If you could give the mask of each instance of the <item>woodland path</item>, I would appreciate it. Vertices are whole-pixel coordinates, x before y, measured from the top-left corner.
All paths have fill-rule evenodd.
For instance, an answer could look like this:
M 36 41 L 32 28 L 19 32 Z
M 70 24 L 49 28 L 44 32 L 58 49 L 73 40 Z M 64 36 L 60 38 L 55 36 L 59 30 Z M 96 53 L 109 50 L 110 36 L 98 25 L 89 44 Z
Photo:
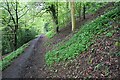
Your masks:
M 13 62 L 8 68 L 4 70 L 2 74 L 3 78 L 40 78 L 45 77 L 48 75 L 41 69 L 44 69 L 45 65 L 44 57 L 46 52 L 49 50 L 52 50 L 54 47 L 54 45 L 62 41 L 62 40 L 66 40 L 70 39 L 71 35 L 71 21 L 65 28 L 61 29 L 59 33 L 55 35 L 52 39 L 47 39 L 43 34 L 42 37 L 39 37 L 29 42 L 29 46 L 30 47 L 26 48 L 25 52 L 16 59 Z M 94 14 L 92 14 L 86 15 L 86 19 L 83 20 L 81 17 L 81 19 L 77 19 L 77 20 L 76 24 L 78 29 L 81 27 L 78 27 L 84 24 L 89 21 L 90 21 L 103 14 L 104 14 L 105 10 L 114 5 L 112 4 L 114 3 L 110 3 L 106 5 L 100 9 Z M 46 43 L 47 43 L 50 42 L 50 46 L 46 45 Z M 68 38 L 65 37 L 69 36 L 69 38 Z
M 21 73 L 23 69 L 26 65 L 27 64 L 28 64 L 29 59 L 32 55 L 36 53 L 36 48 L 37 50 L 36 46 L 37 48 L 38 44 L 41 44 L 42 40 L 42 38 L 46 38 L 42 35 L 37 38 L 33 40 L 28 43 L 29 45 L 30 46 L 26 48 L 23 54 L 21 54 L 18 58 L 14 60 L 12 64 L 6 69 L 2 72 L 2 77 L 5 78 L 21 78 L 22 73 Z

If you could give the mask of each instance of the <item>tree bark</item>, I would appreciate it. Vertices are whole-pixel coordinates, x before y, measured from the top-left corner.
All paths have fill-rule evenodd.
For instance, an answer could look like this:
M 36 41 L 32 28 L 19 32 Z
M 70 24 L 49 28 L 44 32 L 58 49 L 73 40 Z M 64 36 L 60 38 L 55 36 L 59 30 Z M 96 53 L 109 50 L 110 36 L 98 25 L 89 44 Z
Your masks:
M 83 3 L 83 19 L 85 19 L 85 14 L 86 8 L 85 7 L 85 3 Z
M 16 10 L 15 14 L 16 12 L 16 17 L 15 30 L 14 34 L 15 33 L 14 39 L 15 41 L 14 42 L 14 47 L 16 51 L 17 47 L 17 36 L 18 24 L 18 9 L 17 0 L 16 1 L 16 7 L 15 12 Z
M 49 10 L 52 15 L 54 21 L 56 25 L 56 32 L 58 33 L 59 32 L 58 19 L 58 3 L 54 4 L 51 4 L 51 6 L 49 6 Z M 56 7 L 57 7 L 57 8 L 56 9 Z
M 75 25 L 75 10 L 74 6 L 75 8 L 74 4 L 74 0 L 72 0 L 71 5 L 71 14 L 72 26 L 72 31 L 75 31 L 76 26 Z
M 14 50 L 18 49 L 17 48 L 17 34 L 15 30 L 14 35 Z
M 56 3 L 57 10 L 56 11 L 56 27 L 57 25 L 56 29 L 57 34 L 59 31 L 58 20 L 58 3 Z
M 79 8 L 79 17 L 81 17 L 81 3 L 80 1 Z

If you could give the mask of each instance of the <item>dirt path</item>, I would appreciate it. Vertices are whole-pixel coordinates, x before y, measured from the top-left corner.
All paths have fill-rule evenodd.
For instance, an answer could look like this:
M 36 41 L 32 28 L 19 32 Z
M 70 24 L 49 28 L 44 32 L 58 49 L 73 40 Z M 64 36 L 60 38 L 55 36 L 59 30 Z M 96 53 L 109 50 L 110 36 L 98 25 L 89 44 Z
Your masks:
M 25 66 L 23 71 L 21 72 L 23 73 L 21 77 L 30 78 L 38 78 L 38 76 L 42 77 L 43 74 L 44 76 L 43 71 L 42 73 L 39 69 L 43 68 L 44 66 L 44 58 L 46 51 L 46 47 L 45 49 L 44 43 L 45 43 L 47 39 L 44 35 L 43 38 L 40 39 L 37 43 L 37 44 L 34 49 L 34 54 L 32 54 L 32 55 L 27 62 L 27 64 Z M 39 74 L 40 71 L 41 74 Z
M 45 54 L 48 50 L 52 50 L 54 47 L 54 45 L 62 41 L 63 39 L 67 41 L 69 38 L 66 38 L 66 36 L 69 36 L 71 32 L 71 23 L 66 26 L 68 27 L 66 27 L 60 31 L 60 33 L 56 35 L 51 39 L 48 40 L 43 34 L 43 36 L 36 39 L 30 42 L 30 45 L 21 56 L 14 61 L 11 66 L 10 66 L 5 70 L 3 72 L 3 78 L 38 78 L 47 77 L 48 73 L 44 72 L 44 70 L 43 70 L 45 66 L 43 65 L 45 65 L 44 58 Z M 89 21 L 93 20 L 94 19 L 100 15 L 104 14 L 104 12 L 107 8 L 112 6 L 112 3 L 109 3 L 109 4 L 99 10 L 93 15 L 94 14 L 88 15 L 87 15 L 85 20 L 81 19 L 82 20 L 77 20 L 77 28 L 81 28 L 79 26 L 83 25 L 84 24 Z M 44 44 L 47 42 L 50 42 L 50 46 Z M 71 36 L 72 36 L 71 34 L 70 38 Z
M 23 67 L 26 65 L 29 58 L 30 57 L 35 53 L 34 49 L 38 41 L 42 39 L 39 37 L 29 42 L 29 45 L 31 45 L 27 48 L 26 48 L 25 52 L 16 59 L 15 59 L 11 65 L 6 69 L 2 72 L 2 77 L 5 78 L 21 78 L 21 74 L 23 74 L 21 72 L 23 71 Z

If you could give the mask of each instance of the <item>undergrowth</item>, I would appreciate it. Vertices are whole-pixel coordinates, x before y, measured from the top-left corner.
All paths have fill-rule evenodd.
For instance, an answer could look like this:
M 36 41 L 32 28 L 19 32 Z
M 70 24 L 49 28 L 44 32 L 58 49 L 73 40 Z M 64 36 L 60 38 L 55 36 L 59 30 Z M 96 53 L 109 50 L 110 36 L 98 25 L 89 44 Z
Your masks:
M 53 38 L 51 37 L 55 36 L 56 33 L 54 31 L 50 31 L 46 33 L 46 36 L 49 38 Z
M 111 28 L 111 24 L 109 24 L 110 21 L 114 21 L 119 14 L 120 16 L 120 10 L 118 10 L 118 7 L 114 9 L 113 10 L 108 12 L 104 15 L 102 15 L 98 18 L 90 22 L 85 24 L 86 25 L 81 26 L 80 31 L 79 29 L 78 33 L 74 34 L 72 38 L 65 43 L 64 45 L 60 46 L 58 46 L 58 48 L 51 51 L 47 52 L 45 56 L 46 64 L 48 65 L 52 65 L 54 63 L 62 61 L 66 61 L 74 58 L 80 54 L 84 51 L 88 49 L 91 44 L 93 44 L 94 41 L 93 41 L 96 35 L 98 35 L 106 31 L 108 29 L 106 28 Z M 106 34 L 106 35 L 110 37 L 113 34 L 110 33 Z

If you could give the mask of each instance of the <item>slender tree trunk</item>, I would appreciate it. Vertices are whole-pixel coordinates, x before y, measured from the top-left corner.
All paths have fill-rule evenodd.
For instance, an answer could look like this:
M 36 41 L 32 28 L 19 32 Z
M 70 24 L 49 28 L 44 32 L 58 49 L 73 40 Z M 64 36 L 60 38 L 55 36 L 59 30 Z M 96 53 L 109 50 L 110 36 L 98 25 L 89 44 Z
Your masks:
M 56 26 L 56 31 L 58 34 L 59 30 L 58 21 L 58 16 L 56 20 L 56 24 L 57 28 Z
M 17 34 L 15 30 L 14 35 L 14 50 L 18 49 L 17 48 Z
M 74 6 L 75 8 L 74 3 L 75 5 L 74 0 L 71 2 L 71 14 L 72 26 L 72 31 L 75 31 L 75 27 L 76 29 L 75 24 L 75 10 Z
M 16 10 L 15 8 L 16 14 L 16 21 L 15 26 L 15 30 L 14 34 L 15 32 L 15 36 L 14 39 L 15 37 L 14 47 L 16 51 L 17 47 L 17 36 L 18 24 L 18 12 L 17 8 L 18 10 L 17 0 L 16 1 Z
M 55 26 L 57 34 L 59 32 L 58 19 L 58 3 L 54 3 L 56 4 L 52 4 L 50 7 L 49 6 L 50 12 L 52 15 L 54 21 L 56 25 L 56 28 Z
M 86 8 L 85 7 L 85 3 L 83 3 L 83 19 L 85 19 L 85 14 Z
M 12 14 L 9 6 L 9 2 L 7 2 L 7 7 L 8 9 L 7 10 L 9 13 L 12 19 L 15 26 L 14 27 L 14 31 L 13 29 L 14 35 L 14 43 L 13 41 L 14 49 L 12 50 L 16 50 L 17 48 L 17 33 L 18 23 L 18 19 L 15 19 Z M 15 8 L 16 13 L 16 17 L 18 17 L 17 10 L 17 0 L 16 1 L 16 10 Z
M 80 1 L 79 8 L 79 19 L 81 16 L 81 3 Z
M 14 11 L 10 9 L 10 4 L 9 6 L 10 2 L 9 4 L 8 0 L 6 0 L 6 4 L 7 8 L 6 7 L 2 7 L 6 10 L 7 10 L 10 16 L 10 20 L 12 20 L 14 24 L 14 28 L 12 28 L 9 24 L 8 27 L 9 25 L 12 30 L 14 34 L 13 35 L 14 40 L 12 44 L 13 44 L 14 48 L 13 46 L 13 50 L 16 50 L 18 46 L 17 43 L 18 43 L 17 40 L 17 33 L 19 25 L 18 24 L 20 18 L 26 14 L 28 10 L 20 16 L 18 16 L 18 1 L 16 0 L 15 5 L 15 10 L 14 8 L 15 12 L 15 16 L 14 17 L 12 13 L 14 13 Z
M 59 31 L 58 20 L 58 1 L 56 4 L 57 9 L 56 12 L 56 27 L 57 25 L 56 29 L 57 34 Z

